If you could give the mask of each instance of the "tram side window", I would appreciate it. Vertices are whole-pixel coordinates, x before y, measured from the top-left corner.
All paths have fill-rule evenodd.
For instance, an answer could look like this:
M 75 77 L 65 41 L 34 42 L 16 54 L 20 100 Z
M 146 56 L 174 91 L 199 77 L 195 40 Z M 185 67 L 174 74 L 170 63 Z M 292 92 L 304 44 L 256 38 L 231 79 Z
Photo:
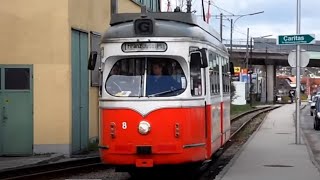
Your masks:
M 223 74 L 224 88 L 224 92 L 228 92 L 228 66 L 227 59 L 225 58 L 223 58 L 223 63 L 224 61 L 223 66 Z
M 217 75 L 217 82 L 220 82 L 220 83 L 217 84 L 218 88 L 218 92 L 220 93 L 220 86 L 222 86 L 222 93 L 223 91 L 224 82 L 223 73 L 223 60 L 221 56 L 219 55 L 217 55 L 217 60 L 218 64 L 217 71 L 218 72 Z M 221 83 L 220 80 L 220 74 L 222 77 L 222 81 Z M 221 72 L 219 68 L 221 66 L 222 68 Z
M 211 95 L 213 95 L 219 93 L 219 87 L 218 89 L 219 79 L 219 65 L 216 58 L 216 54 L 212 52 L 209 52 L 209 67 L 210 83 L 210 89 Z
M 221 62 L 222 69 L 222 73 L 223 87 L 223 92 L 226 92 L 226 62 L 224 58 L 223 57 L 221 58 L 222 64 Z
M 223 73 L 223 83 L 224 81 L 223 87 L 223 91 L 225 92 L 229 92 L 230 87 L 228 86 L 230 86 L 229 79 L 230 79 L 228 74 L 229 70 L 228 60 L 225 58 L 223 58 L 222 61 L 223 61 L 222 65 Z
M 214 62 L 215 58 L 213 56 L 213 52 L 209 51 L 209 70 L 210 86 L 210 93 L 212 96 L 215 92 L 214 83 L 214 71 L 213 73 L 214 66 Z
M 191 53 L 190 68 L 190 74 L 191 92 L 192 96 L 201 96 L 202 94 L 202 90 L 201 73 L 201 58 L 200 53 Z
M 229 61 L 230 60 L 226 59 L 226 82 L 225 80 L 226 84 L 226 91 L 229 92 L 230 92 L 230 82 L 229 69 L 230 71 Z
M 219 62 L 217 58 L 216 63 L 217 63 L 215 69 L 214 67 L 215 79 L 215 85 L 216 93 L 220 93 L 220 85 L 219 70 Z

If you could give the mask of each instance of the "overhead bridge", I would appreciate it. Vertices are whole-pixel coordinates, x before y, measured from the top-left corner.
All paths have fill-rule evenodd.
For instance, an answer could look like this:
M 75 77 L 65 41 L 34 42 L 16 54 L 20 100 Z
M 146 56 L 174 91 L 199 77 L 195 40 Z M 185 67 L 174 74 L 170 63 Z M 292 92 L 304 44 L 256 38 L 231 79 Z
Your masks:
M 254 38 L 253 41 L 252 46 L 248 45 L 242 41 L 242 42 L 233 45 L 232 53 L 230 50 L 230 45 L 226 44 L 229 50 L 231 56 L 231 60 L 234 64 L 236 66 L 243 68 L 252 66 L 257 68 L 266 73 L 262 73 L 263 79 L 264 81 L 262 85 L 261 100 L 263 102 L 274 102 L 275 98 L 275 92 L 276 70 L 276 66 L 290 66 L 288 62 L 288 56 L 291 51 L 296 49 L 295 45 L 276 45 L 276 39 L 266 38 Z M 301 48 L 305 50 L 309 53 L 310 59 L 309 63 L 307 67 L 320 67 L 320 41 L 316 41 L 315 45 L 301 45 Z
M 257 50 L 253 50 L 251 55 L 250 51 L 249 53 L 248 60 L 250 65 L 265 65 L 286 66 L 290 66 L 288 62 L 288 58 L 289 52 L 277 52 L 265 50 L 266 51 Z M 242 49 L 234 49 L 232 53 L 232 59 L 235 64 L 240 65 L 245 63 L 246 61 L 246 50 Z M 307 67 L 320 67 L 320 52 L 308 51 L 307 51 L 309 55 L 310 59 L 309 63 Z

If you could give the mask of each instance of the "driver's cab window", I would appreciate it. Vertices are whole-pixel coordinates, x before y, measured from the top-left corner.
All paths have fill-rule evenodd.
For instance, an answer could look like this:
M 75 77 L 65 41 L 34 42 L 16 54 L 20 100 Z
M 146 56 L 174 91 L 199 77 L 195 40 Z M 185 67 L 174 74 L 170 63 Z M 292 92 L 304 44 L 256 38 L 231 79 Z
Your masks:
M 127 97 L 163 97 L 176 96 L 184 92 L 186 88 L 187 84 L 185 76 L 183 71 L 179 62 L 173 59 L 165 58 L 158 58 L 145 57 L 141 58 L 129 58 L 118 60 L 111 68 L 106 80 L 105 87 L 107 93 L 113 96 L 120 97 L 124 96 Z
M 182 69 L 180 65 L 176 60 L 165 58 L 150 58 L 148 59 L 147 68 L 147 73 L 146 92 L 146 96 L 151 97 L 149 96 L 163 97 L 174 96 L 180 94 L 185 90 L 186 86 L 186 79 Z
M 140 58 L 132 59 L 134 58 L 130 59 L 123 59 L 116 62 L 111 69 L 106 81 L 105 85 L 106 91 L 110 94 L 114 96 L 120 96 L 141 97 L 143 94 L 142 82 L 144 75 L 144 66 L 145 60 L 144 58 Z
M 196 52 L 195 53 L 191 53 L 190 62 L 190 80 L 191 92 L 192 96 L 200 96 L 202 95 L 202 91 L 201 70 L 201 57 L 200 53 Z

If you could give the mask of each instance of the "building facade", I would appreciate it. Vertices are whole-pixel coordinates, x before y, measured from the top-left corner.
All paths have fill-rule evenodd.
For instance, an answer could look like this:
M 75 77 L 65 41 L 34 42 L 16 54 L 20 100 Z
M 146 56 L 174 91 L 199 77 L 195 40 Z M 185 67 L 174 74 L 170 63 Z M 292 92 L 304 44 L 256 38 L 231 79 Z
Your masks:
M 30 0 L 26 1 L 16 0 L 2 0 L 0 8 L 0 55 L 0 107 L 1 111 L 0 124 L 0 155 L 26 155 L 48 153 L 59 153 L 70 155 L 88 151 L 89 143 L 98 143 L 99 120 L 98 98 L 99 85 L 93 81 L 95 74 L 90 73 L 87 69 L 89 51 L 99 49 L 100 35 L 109 27 L 110 13 L 110 0 Z M 118 0 L 119 12 L 140 12 L 139 4 L 131 0 Z
M 161 0 L 132 0 L 135 2 L 139 4 L 140 5 L 145 5 L 149 11 L 154 12 L 160 11 L 161 4 Z

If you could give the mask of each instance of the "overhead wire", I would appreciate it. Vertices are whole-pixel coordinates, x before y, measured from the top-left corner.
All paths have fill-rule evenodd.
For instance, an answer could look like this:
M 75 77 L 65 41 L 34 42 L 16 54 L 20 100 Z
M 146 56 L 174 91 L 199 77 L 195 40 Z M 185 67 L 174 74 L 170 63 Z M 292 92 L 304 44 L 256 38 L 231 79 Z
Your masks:
M 218 6 L 216 4 L 213 0 L 210 5 L 216 7 L 221 13 L 223 11 L 233 16 L 234 14 L 235 16 L 235 14 Z M 209 1 L 207 0 L 204 1 L 207 3 L 209 3 Z
M 213 1 L 211 1 L 210 5 L 216 8 L 220 13 L 225 12 L 227 13 L 227 15 L 223 15 L 224 17 L 231 16 L 229 17 L 235 16 L 239 16 L 241 15 L 237 15 L 231 12 L 216 5 L 217 4 Z M 247 34 L 243 32 L 234 26 L 233 29 L 233 31 L 237 33 L 242 35 L 247 36 Z M 278 46 L 266 43 L 262 43 L 270 47 L 276 47 Z M 202 0 L 203 5 L 204 4 L 203 2 L 210 4 L 208 0 Z M 231 27 L 224 25 L 222 25 L 226 28 L 230 30 L 231 30 Z M 212 15 L 217 17 L 217 19 L 221 19 L 218 17 L 221 15 Z M 228 20 L 228 21 L 232 20 L 230 18 L 227 18 L 223 20 Z

